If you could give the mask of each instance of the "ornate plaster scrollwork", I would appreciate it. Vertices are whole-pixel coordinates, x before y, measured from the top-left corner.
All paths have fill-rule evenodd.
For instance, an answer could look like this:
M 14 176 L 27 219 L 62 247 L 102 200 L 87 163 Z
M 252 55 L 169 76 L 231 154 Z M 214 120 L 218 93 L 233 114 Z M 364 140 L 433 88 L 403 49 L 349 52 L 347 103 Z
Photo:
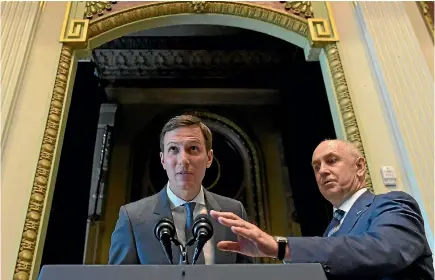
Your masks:
M 101 16 L 103 15 L 105 10 L 110 11 L 111 11 L 112 7 L 112 4 L 116 4 L 118 2 L 116 1 L 86 1 L 86 8 L 84 16 L 89 19 L 92 19 L 95 14 L 99 15 L 97 16 Z
M 207 6 L 207 1 L 192 1 L 192 5 L 193 9 L 196 13 L 203 13 Z
M 52 168 L 53 158 L 53 154 L 57 140 L 65 95 L 66 87 L 71 64 L 73 49 L 64 45 L 62 49 L 56 77 L 47 121 L 44 134 L 35 176 L 32 189 L 20 245 L 17 262 L 14 274 L 14 280 L 25 280 L 30 278 L 33 259 L 35 255 L 35 250 L 38 233 L 41 225 L 41 217 L 47 192 L 47 184 L 49 180 Z
M 336 43 L 326 45 L 325 50 L 328 61 L 333 81 L 335 91 L 344 125 L 347 140 L 355 144 L 363 155 L 365 155 L 360 133 L 353 107 L 349 91 L 339 53 Z M 373 193 L 373 187 L 369 171 L 367 167 L 366 185 Z
M 280 1 L 280 2 L 285 4 L 284 8 L 294 14 L 306 18 L 312 18 L 313 16 L 312 6 L 311 1 Z

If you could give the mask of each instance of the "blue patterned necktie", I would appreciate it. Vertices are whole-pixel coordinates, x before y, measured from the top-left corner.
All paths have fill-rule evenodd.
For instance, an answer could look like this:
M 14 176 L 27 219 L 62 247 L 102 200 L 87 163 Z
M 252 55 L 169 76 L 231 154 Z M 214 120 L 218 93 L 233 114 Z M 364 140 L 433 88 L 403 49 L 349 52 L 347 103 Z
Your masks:
M 337 232 L 340 227 L 340 222 L 343 218 L 346 212 L 340 209 L 338 209 L 334 212 L 333 217 L 333 218 L 330 224 L 328 233 L 327 235 L 328 237 L 332 235 L 336 232 Z
M 191 202 L 184 204 L 184 205 L 186 209 L 186 215 L 185 234 L 185 245 L 193 236 L 192 232 L 193 220 L 193 211 L 195 207 L 196 203 L 192 202 Z
M 186 215 L 185 236 L 185 244 L 192 238 L 193 238 L 192 228 L 194 221 L 193 214 L 194 208 L 195 210 L 196 203 L 192 202 L 191 202 L 184 204 L 184 205 L 186 209 Z M 193 246 L 188 246 L 186 249 L 188 262 L 190 265 L 193 261 L 193 255 L 195 248 L 196 243 L 195 243 L 191 245 Z M 202 250 L 201 252 L 196 263 L 197 264 L 205 264 L 204 254 Z

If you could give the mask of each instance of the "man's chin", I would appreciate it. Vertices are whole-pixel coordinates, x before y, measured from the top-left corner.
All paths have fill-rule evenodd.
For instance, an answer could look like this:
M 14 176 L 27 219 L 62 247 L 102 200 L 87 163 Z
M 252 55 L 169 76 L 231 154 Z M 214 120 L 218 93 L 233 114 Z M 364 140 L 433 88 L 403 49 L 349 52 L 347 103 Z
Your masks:
M 177 184 L 179 188 L 180 189 L 186 191 L 191 190 L 196 188 L 194 183 L 188 182 L 185 182 Z

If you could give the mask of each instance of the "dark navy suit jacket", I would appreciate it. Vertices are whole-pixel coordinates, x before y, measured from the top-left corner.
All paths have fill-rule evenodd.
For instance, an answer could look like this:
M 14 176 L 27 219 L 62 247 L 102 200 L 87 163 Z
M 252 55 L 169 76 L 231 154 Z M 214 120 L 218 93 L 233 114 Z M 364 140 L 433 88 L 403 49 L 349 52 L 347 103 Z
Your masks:
M 111 245 L 109 255 L 109 264 L 169 264 L 161 245 L 154 235 L 154 227 L 158 220 L 164 217 L 172 217 L 169 201 L 166 191 L 166 186 L 160 192 L 154 195 L 126 205 L 120 208 L 119 217 L 114 231 L 112 234 Z M 237 241 L 237 236 L 228 228 L 220 224 L 214 219 L 210 219 L 213 225 L 214 231 L 215 264 L 249 263 L 253 263 L 253 258 L 230 252 L 225 252 L 217 249 L 216 243 L 223 240 Z M 241 202 L 203 190 L 208 211 L 212 210 L 233 212 L 247 221 L 247 214 Z M 172 243 L 172 248 L 174 264 L 178 264 L 180 257 L 180 249 Z
M 330 237 L 290 237 L 289 242 L 291 262 L 296 263 L 321 263 L 328 279 L 388 279 L 403 280 L 434 279 L 433 258 L 425 235 L 423 219 L 417 202 L 409 195 L 403 192 L 396 191 L 376 196 L 366 190 L 356 201 L 345 218 L 339 230 Z

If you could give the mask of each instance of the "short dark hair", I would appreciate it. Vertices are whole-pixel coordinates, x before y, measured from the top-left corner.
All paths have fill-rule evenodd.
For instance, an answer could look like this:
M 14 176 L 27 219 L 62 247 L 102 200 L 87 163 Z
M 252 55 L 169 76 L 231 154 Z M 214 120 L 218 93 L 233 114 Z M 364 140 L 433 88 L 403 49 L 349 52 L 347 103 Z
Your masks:
M 165 124 L 160 134 L 160 146 L 161 152 L 164 152 L 164 137 L 167 132 L 174 130 L 181 127 L 193 126 L 197 126 L 200 128 L 205 141 L 206 147 L 206 151 L 209 152 L 212 147 L 212 134 L 209 128 L 203 123 L 201 119 L 195 116 L 191 115 L 181 115 L 172 118 Z

